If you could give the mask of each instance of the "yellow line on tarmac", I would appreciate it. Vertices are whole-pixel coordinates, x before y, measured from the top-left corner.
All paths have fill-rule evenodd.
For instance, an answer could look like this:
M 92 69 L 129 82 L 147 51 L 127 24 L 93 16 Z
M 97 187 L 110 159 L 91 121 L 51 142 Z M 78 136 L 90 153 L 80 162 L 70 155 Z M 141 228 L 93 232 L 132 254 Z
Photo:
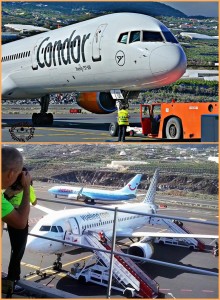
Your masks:
M 61 273 L 63 272 L 57 273 L 57 271 L 49 269 L 53 267 L 54 266 L 49 266 L 47 270 L 45 270 L 45 273 L 55 274 L 61 277 L 67 276 L 66 275 L 66 273 Z M 92 257 L 93 255 L 94 254 L 90 255 L 84 257 L 67 263 L 62 266 L 65 267 L 74 263 L 82 261 Z M 21 262 L 21 265 L 37 270 L 39 269 L 39 266 L 34 265 L 25 263 L 26 262 Z M 28 277 L 26 280 L 30 280 L 34 278 L 39 277 L 40 276 L 36 274 L 35 275 L 29 276 Z

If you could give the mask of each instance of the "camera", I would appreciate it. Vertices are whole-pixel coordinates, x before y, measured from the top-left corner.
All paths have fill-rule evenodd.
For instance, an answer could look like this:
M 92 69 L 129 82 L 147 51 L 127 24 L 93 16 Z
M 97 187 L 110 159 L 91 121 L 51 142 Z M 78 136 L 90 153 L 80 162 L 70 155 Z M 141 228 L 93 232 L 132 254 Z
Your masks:
M 15 182 L 11 185 L 11 189 L 15 191 L 20 190 L 24 189 L 23 188 L 23 187 L 21 183 L 22 174 L 23 173 L 19 174 Z M 23 167 L 22 170 L 22 171 L 26 171 L 26 172 L 28 171 L 27 168 Z

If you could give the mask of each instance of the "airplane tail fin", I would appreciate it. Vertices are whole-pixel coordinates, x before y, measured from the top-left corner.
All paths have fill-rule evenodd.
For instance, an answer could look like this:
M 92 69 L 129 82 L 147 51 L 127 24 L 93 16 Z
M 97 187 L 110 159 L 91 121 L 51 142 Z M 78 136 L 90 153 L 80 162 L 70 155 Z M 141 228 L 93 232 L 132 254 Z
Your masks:
M 146 203 L 150 204 L 154 204 L 155 199 L 156 191 L 159 175 L 159 169 L 156 169 L 156 170 L 152 179 L 148 190 L 145 198 L 143 202 Z
M 140 182 L 142 175 L 143 174 L 138 174 L 127 183 L 121 190 L 120 188 L 120 192 L 131 194 L 136 194 L 137 188 Z

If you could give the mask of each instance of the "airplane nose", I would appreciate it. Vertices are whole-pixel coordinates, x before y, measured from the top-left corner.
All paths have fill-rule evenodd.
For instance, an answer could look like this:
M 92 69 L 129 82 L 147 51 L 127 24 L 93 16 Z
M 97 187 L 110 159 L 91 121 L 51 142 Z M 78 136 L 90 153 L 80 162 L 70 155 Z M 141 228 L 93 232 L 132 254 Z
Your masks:
M 169 84 L 179 79 L 185 72 L 187 64 L 187 61 L 186 56 L 183 50 L 180 45 L 173 44 L 175 45 L 164 45 L 153 50 L 150 57 L 150 66 L 152 74 L 159 80 L 163 80 L 163 85 L 165 84 Z
M 34 253 L 38 253 L 39 251 L 39 240 L 37 241 L 36 237 L 30 236 L 28 236 L 28 238 L 26 246 L 26 250 L 29 252 Z

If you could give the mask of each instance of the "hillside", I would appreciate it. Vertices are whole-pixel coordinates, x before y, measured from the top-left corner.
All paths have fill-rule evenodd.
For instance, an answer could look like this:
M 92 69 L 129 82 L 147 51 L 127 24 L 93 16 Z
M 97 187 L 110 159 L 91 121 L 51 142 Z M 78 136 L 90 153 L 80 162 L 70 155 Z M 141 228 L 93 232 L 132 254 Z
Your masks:
M 182 17 L 186 17 L 186 15 L 179 11 L 167 5 L 161 3 L 147 2 L 129 2 L 129 6 L 127 2 L 36 2 L 38 3 L 32 2 L 2 2 L 2 9 L 8 8 L 29 10 L 30 11 L 38 9 L 46 11 L 52 11 L 50 10 L 60 11 L 61 13 L 72 14 L 73 10 L 77 10 L 102 12 L 132 12 L 141 13 L 153 16 L 165 16 Z
M 112 187 L 121 187 L 137 173 L 143 174 L 140 189 L 147 189 L 151 178 L 156 168 L 160 168 L 160 175 L 158 189 L 166 193 L 186 195 L 190 192 L 208 195 L 218 196 L 218 164 L 208 161 L 204 158 L 217 151 L 217 148 L 207 145 L 207 147 L 202 145 L 184 145 L 163 146 L 159 145 L 130 145 L 125 148 L 121 145 L 90 144 L 68 145 L 63 144 L 59 145 L 22 145 L 25 161 L 25 165 L 31 172 L 34 180 L 47 182 L 68 183 L 80 185 L 98 185 Z M 112 161 L 129 162 L 134 161 L 137 165 L 124 165 L 114 168 L 111 165 Z M 174 162 L 173 158 L 178 158 L 181 154 L 185 157 L 194 155 L 196 159 L 191 160 L 181 159 Z M 121 155 L 122 149 L 127 155 Z M 171 157 L 170 161 L 164 158 Z M 143 166 L 142 162 L 148 163 Z

